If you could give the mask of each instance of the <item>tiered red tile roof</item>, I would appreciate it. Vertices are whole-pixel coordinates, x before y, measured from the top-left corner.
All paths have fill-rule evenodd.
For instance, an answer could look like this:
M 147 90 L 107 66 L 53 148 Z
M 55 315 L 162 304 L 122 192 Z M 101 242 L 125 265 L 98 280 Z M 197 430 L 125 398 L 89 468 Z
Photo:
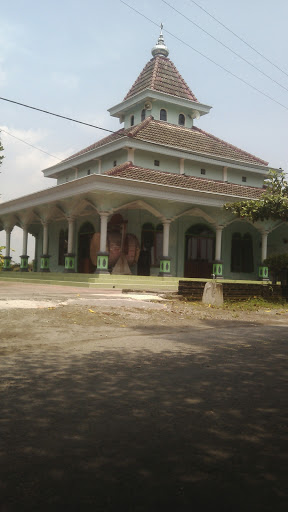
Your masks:
M 260 197 L 264 190 L 261 188 L 251 187 L 204 178 L 179 174 L 140 167 L 135 165 L 131 162 L 125 162 L 125 163 L 113 168 L 105 173 L 105 175 L 154 184 L 166 185 L 167 186 L 204 192 L 209 192 L 217 194 L 224 194 L 230 196 L 235 196 L 241 198 L 251 198 L 256 199 Z
M 125 97 L 124 101 L 132 97 L 138 93 L 146 89 L 151 89 L 155 91 L 198 102 L 196 97 L 191 90 L 170 59 L 158 55 L 151 59 L 146 65 L 134 83 Z
M 144 125 L 137 131 L 136 135 L 127 133 L 127 135 L 139 139 L 167 146 L 190 151 L 204 155 L 222 157 L 226 159 L 230 159 L 259 165 L 268 165 L 267 162 L 224 141 L 196 127 L 188 128 L 171 124 L 161 121 L 153 120 L 150 116 L 150 121 Z
M 84 154 L 119 139 L 126 137 L 160 145 L 201 155 L 207 157 L 217 157 L 242 163 L 246 163 L 256 165 L 263 165 L 268 166 L 267 162 L 224 141 L 196 127 L 188 128 L 167 123 L 162 121 L 157 121 L 150 116 L 137 125 L 127 129 L 122 129 L 98 141 L 68 158 L 67 160 Z

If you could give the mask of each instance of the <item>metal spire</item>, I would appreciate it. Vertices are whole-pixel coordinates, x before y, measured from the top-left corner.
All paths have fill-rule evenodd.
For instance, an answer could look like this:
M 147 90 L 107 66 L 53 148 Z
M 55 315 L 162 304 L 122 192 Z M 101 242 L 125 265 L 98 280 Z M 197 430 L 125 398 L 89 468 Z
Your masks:
M 161 22 L 160 29 L 160 33 L 157 44 L 153 47 L 151 52 L 153 57 L 160 55 L 166 57 L 169 55 L 169 51 L 166 45 L 165 44 L 163 35 L 162 31 L 163 29 L 163 25 Z

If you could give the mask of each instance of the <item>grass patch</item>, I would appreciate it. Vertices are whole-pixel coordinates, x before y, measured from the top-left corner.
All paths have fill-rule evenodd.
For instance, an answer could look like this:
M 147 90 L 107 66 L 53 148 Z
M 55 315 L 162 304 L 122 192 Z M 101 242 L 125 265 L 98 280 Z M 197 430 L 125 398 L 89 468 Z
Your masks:
M 263 309 L 278 309 L 280 307 L 288 311 L 288 305 L 286 301 L 282 300 L 276 300 L 272 301 L 266 300 L 260 297 L 254 297 L 246 300 L 238 301 L 225 301 L 222 307 L 224 309 L 229 310 L 252 311 L 257 311 Z

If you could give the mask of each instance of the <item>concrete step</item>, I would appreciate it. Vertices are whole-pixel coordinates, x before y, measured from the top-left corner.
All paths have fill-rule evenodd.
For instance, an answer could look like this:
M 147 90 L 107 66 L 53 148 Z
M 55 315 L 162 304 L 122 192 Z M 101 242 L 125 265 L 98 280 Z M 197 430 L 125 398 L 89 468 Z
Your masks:
M 178 286 L 179 278 L 172 277 L 142 276 L 106 275 L 77 274 L 67 273 L 35 273 L 29 272 L 25 273 L 15 272 L 0 272 L 0 281 L 11 282 L 16 282 L 42 284 L 60 285 L 82 287 L 127 290 L 164 291 L 178 291 Z

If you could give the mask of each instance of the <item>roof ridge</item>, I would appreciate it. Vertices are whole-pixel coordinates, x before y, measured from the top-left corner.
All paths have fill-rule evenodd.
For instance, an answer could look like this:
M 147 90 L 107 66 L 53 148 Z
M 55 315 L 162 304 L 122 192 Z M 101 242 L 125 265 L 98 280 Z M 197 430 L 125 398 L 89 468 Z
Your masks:
M 139 133 L 142 129 L 154 119 L 152 115 L 150 115 L 138 124 L 128 130 L 127 135 L 129 137 L 133 137 Z
M 173 62 L 168 58 L 167 59 L 170 63 L 174 69 L 176 73 L 182 82 L 185 87 L 186 90 L 189 95 L 191 94 L 194 98 L 194 101 L 199 102 L 198 100 L 181 74 L 178 70 Z
M 228 147 L 230 147 L 237 150 L 244 154 L 257 160 L 261 163 L 265 165 L 268 165 L 268 162 L 242 149 L 230 143 L 229 143 L 222 139 L 211 134 L 210 133 L 195 126 L 191 127 L 194 131 L 198 131 L 217 141 L 222 143 Z
M 116 166 L 109 170 L 104 172 L 103 174 L 110 175 L 110 176 L 117 175 L 117 173 L 122 171 L 134 165 L 132 161 L 127 161 L 123 163 Z
M 159 58 L 161 57 L 157 56 L 159 57 L 154 57 L 155 59 L 155 65 L 153 69 L 152 76 L 151 84 L 151 88 L 154 89 L 155 85 L 155 81 L 156 79 L 159 66 Z

